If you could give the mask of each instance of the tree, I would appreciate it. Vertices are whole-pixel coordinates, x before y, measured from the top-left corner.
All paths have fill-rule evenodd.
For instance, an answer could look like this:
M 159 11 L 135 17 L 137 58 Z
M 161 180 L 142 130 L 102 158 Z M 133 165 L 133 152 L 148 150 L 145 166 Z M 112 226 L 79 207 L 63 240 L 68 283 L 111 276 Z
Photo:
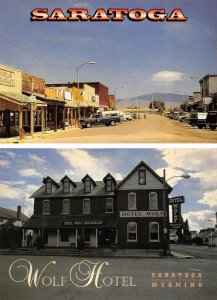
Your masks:
M 164 111 L 166 107 L 165 106 L 165 102 L 161 100 L 154 100 L 153 103 L 153 109 L 157 109 L 162 112 Z M 151 110 L 152 108 L 152 102 L 150 102 L 149 107 Z

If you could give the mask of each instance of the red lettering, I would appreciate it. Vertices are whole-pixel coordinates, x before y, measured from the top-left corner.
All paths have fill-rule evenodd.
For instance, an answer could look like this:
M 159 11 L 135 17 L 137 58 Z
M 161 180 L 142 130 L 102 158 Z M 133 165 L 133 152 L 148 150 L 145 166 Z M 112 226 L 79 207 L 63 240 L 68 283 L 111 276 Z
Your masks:
M 184 15 L 181 9 L 174 9 L 171 14 L 170 17 L 167 18 L 166 21 L 180 21 L 182 22 L 188 20 L 188 18 L 184 16 Z
M 57 9 L 54 9 L 50 16 L 47 20 L 50 21 L 65 21 L 68 19 L 65 16 L 63 12 L 60 8 L 55 8 Z
M 91 18 L 86 14 L 88 14 L 88 10 L 86 9 L 76 9 L 70 8 L 72 9 L 68 9 L 67 12 L 70 13 L 70 18 L 69 16 L 68 21 L 87 21 Z
M 118 9 L 114 8 L 110 8 L 109 10 L 108 8 L 108 14 L 114 14 L 114 15 L 111 19 L 111 21 L 123 21 L 126 19 L 123 17 L 123 13 L 125 16 L 128 12 L 128 9 L 124 8 L 120 8 Z
M 46 8 L 38 8 L 34 9 L 31 13 L 31 19 L 29 20 L 34 21 L 45 21 L 48 17 L 48 13 L 47 15 L 48 9 Z

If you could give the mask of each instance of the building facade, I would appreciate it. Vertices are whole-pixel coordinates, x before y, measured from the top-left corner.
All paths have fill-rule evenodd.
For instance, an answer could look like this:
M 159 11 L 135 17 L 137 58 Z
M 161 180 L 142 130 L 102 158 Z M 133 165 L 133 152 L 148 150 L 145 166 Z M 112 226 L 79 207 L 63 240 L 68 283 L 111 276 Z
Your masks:
M 164 190 L 163 185 L 163 179 L 159 176 L 147 165 L 142 161 L 121 181 L 116 181 L 114 177 L 109 173 L 100 181 L 94 181 L 88 174 L 79 182 L 72 181 L 68 176 L 64 176 L 59 183 L 48 177 L 43 179 L 43 184 L 32 196 L 34 199 L 34 214 L 24 225 L 24 230 L 33 230 L 34 234 L 32 239 L 36 240 L 39 235 L 42 238 L 46 246 L 59 247 L 79 247 L 79 241 L 83 241 L 86 246 L 91 247 L 109 247 L 114 245 L 121 248 L 163 249 L 163 242 L 169 241 L 169 229 L 165 239 L 163 227 L 169 228 L 168 195 L 173 189 L 167 184 Z M 165 209 L 163 202 L 163 190 L 165 193 Z
M 203 103 L 206 108 L 206 110 L 217 110 L 217 75 L 206 75 L 198 82 L 200 83 L 201 93 Z

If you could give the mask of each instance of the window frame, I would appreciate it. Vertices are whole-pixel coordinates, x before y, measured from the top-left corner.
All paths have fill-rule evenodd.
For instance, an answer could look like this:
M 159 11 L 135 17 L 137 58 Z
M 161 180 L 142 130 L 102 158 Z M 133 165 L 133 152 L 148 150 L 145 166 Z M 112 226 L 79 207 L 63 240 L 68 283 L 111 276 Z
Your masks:
M 43 214 L 48 215 L 50 214 L 50 200 L 48 199 L 44 199 L 43 202 Z M 49 203 L 49 212 L 45 212 L 45 203 Z
M 69 180 L 65 180 L 63 183 L 63 193 L 66 194 L 70 193 L 70 181 Z M 68 184 L 68 185 L 66 188 L 66 184 Z M 67 188 L 67 190 L 65 189 Z
M 47 181 L 46 184 L 46 191 L 45 189 L 46 194 L 51 194 L 52 192 L 52 182 L 51 181 Z M 48 187 L 48 183 L 50 186 L 51 187 Z
M 106 179 L 106 191 L 108 192 L 112 192 L 114 188 L 113 180 L 111 178 L 107 178 L 109 179 Z
M 145 169 L 143 170 L 139 170 L 138 175 L 138 184 L 141 185 L 146 185 L 146 170 Z M 140 181 L 144 178 L 144 183 Z M 144 176 L 141 176 L 142 173 L 144 173 Z
M 135 192 L 131 192 L 129 193 L 128 194 L 128 210 L 137 210 L 137 206 L 136 193 Z M 134 206 L 132 209 L 129 204 L 130 199 L 130 195 L 131 196 L 134 195 Z
M 114 211 L 113 203 L 114 205 L 113 201 L 114 202 L 113 200 L 115 199 L 111 198 L 106 198 L 106 213 L 113 213 Z M 109 207 L 108 202 L 110 199 L 111 201 L 111 211 L 108 211 L 108 205 Z
M 63 199 L 62 208 L 62 214 L 69 214 L 70 212 L 70 199 Z M 66 211 L 68 212 L 64 211 L 64 201 L 65 203 L 68 202 L 69 203 L 68 206 L 68 211 Z
M 131 222 L 127 223 L 127 242 L 135 242 L 139 241 L 137 239 L 137 223 L 135 222 Z M 130 239 L 129 234 L 135 234 L 135 239 Z M 129 228 L 130 226 L 135 226 L 135 230 L 133 231 L 128 229 L 131 229 Z
M 150 192 L 149 195 L 149 210 L 158 210 L 159 209 L 158 202 L 158 194 L 155 192 Z M 153 203 L 158 205 L 155 206 L 157 207 L 152 208 L 151 205 L 151 203 L 153 204 L 152 201 L 154 200 L 151 201 L 151 195 L 156 195 L 155 202 Z M 156 205 L 154 205 L 152 205 L 154 206 Z
M 85 198 L 84 200 L 83 198 L 83 214 L 90 214 L 90 199 L 89 198 Z M 84 205 L 85 201 L 87 202 L 88 200 L 89 204 L 89 208 L 88 212 L 85 212 L 85 203 Z
M 159 239 L 160 235 L 159 230 L 159 222 L 152 221 L 154 222 L 150 222 L 149 225 L 149 242 L 159 242 L 160 240 Z M 151 239 L 151 226 L 153 225 L 157 225 L 157 229 L 158 229 L 157 233 L 158 235 L 158 239 Z
M 88 177 L 85 181 L 84 188 L 85 186 L 85 193 L 91 193 L 91 181 Z M 89 186 L 87 186 L 87 183 L 89 183 Z

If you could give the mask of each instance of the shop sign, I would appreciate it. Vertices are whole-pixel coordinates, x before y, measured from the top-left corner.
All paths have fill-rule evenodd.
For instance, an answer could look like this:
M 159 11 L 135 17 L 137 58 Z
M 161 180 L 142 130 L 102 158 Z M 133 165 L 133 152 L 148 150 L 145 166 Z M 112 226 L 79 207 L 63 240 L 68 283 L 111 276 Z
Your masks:
M 177 204 L 172 204 L 172 213 L 173 223 L 179 223 L 181 219 L 181 204 L 179 203 L 175 203 Z
M 184 196 L 177 196 L 175 197 L 169 198 L 169 204 L 184 203 L 185 201 L 185 200 Z
M 170 228 L 175 229 L 181 228 L 183 225 L 183 223 L 170 223 Z
M 6 85 L 9 86 L 15 86 L 15 76 L 14 72 L 9 71 L 2 69 L 0 69 L 0 84 Z
M 64 222 L 64 226 L 68 226 L 83 225 L 102 225 L 103 221 L 95 220 L 85 221 L 79 220 L 81 221 L 70 221 Z
M 120 217 L 136 217 L 134 218 L 139 217 L 162 217 L 164 216 L 164 212 L 162 211 L 120 211 Z

